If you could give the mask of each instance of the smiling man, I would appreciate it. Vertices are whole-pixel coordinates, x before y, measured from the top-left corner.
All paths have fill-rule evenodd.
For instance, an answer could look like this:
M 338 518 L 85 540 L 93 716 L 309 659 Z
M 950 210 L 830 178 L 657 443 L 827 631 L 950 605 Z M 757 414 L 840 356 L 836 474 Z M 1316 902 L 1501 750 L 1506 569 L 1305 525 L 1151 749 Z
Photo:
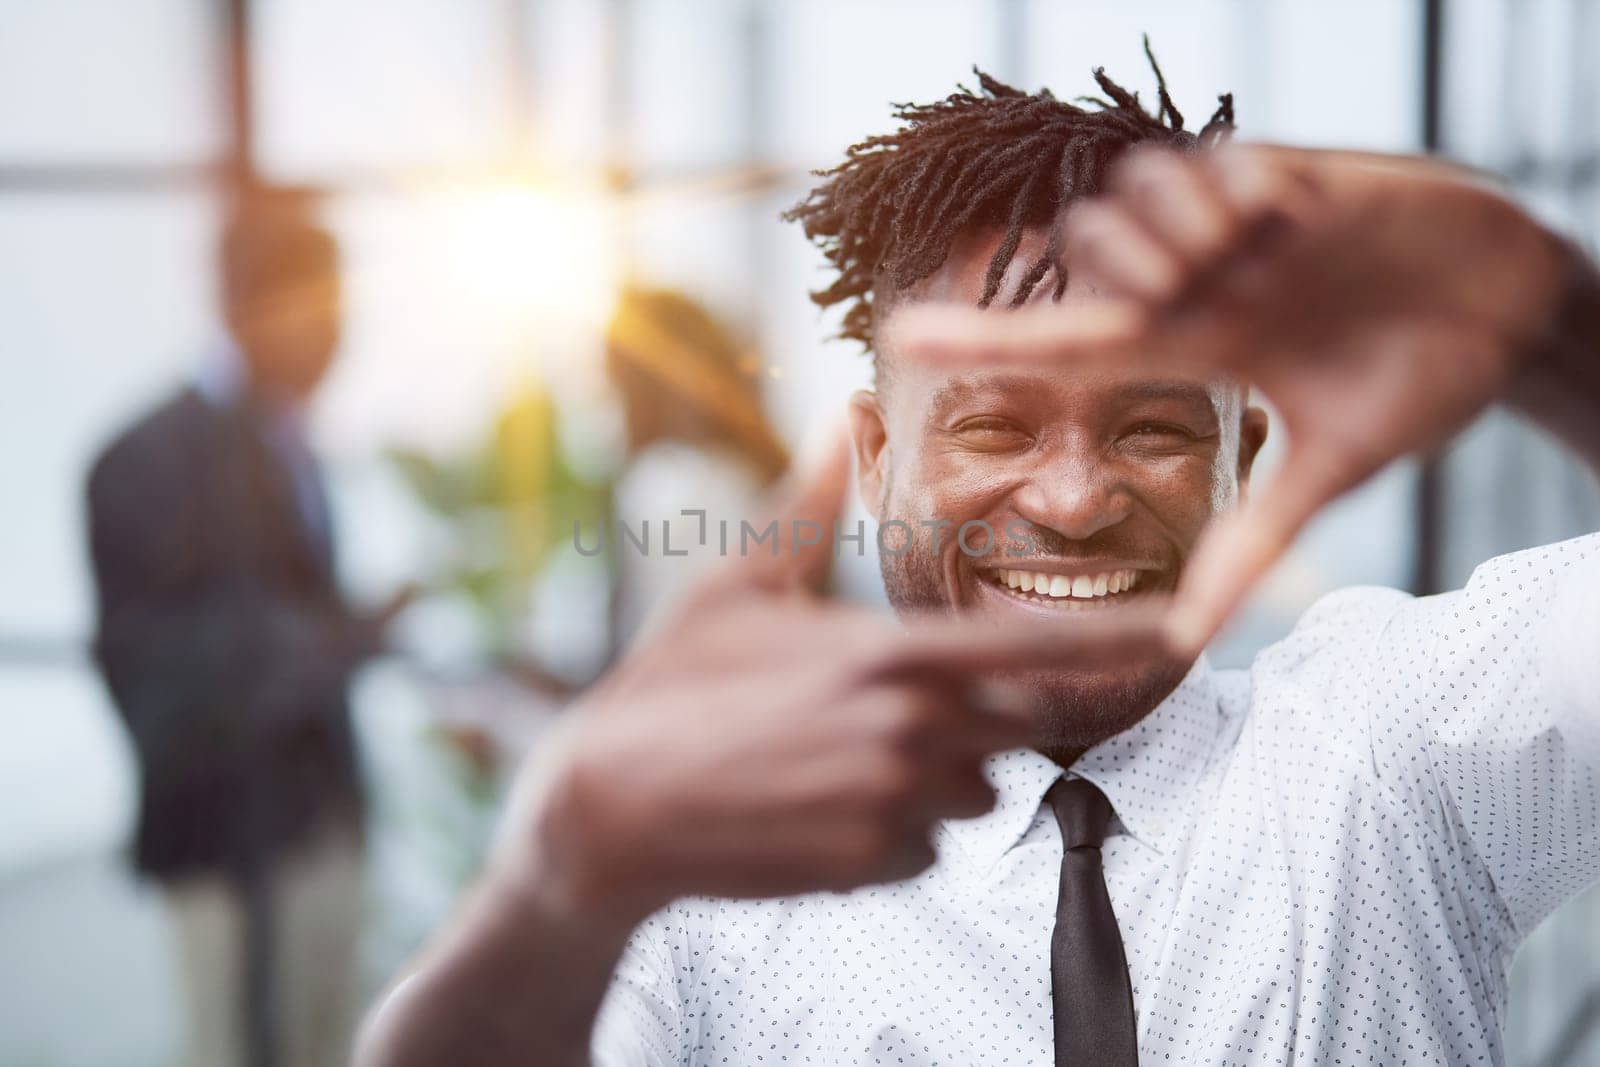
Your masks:
M 1508 962 L 1523 936 L 1560 902 L 1600 876 L 1599 546 L 1593 536 L 1488 563 L 1462 592 L 1418 600 L 1390 590 L 1348 590 L 1325 599 L 1247 671 L 1216 672 L 1196 652 L 1221 610 L 1313 509 L 1393 456 L 1443 438 L 1493 399 L 1507 399 L 1600 458 L 1599 289 L 1591 267 L 1504 200 L 1404 160 L 1353 171 L 1335 155 L 1252 169 L 1213 162 L 1231 102 L 1194 138 L 1161 88 L 1156 115 L 1100 74 L 1108 103 L 1084 109 L 983 79 L 981 91 L 901 109 L 902 129 L 858 145 L 794 213 L 837 274 L 818 302 L 845 305 L 845 333 L 873 352 L 878 386 L 851 401 L 851 455 L 867 505 L 905 534 L 880 546 L 885 585 L 906 631 L 817 596 L 830 550 L 810 545 L 736 561 L 606 680 L 522 780 L 502 847 L 475 897 L 372 1022 L 363 1048 L 369 1064 L 1011 1064 L 1499 1062 Z M 1266 426 L 1237 381 L 1263 386 L 1291 424 L 1290 483 L 1240 502 Z M 848 458 L 842 448 L 815 464 L 780 513 L 826 526 L 839 516 Z M 1026 683 L 1023 709 L 990 697 L 995 674 Z M 1176 592 L 1178 611 L 1156 628 L 1138 609 Z
M 858 144 L 788 216 L 826 253 L 837 276 L 813 297 L 820 306 L 844 305 L 843 338 L 864 344 L 874 359 L 876 388 L 852 397 L 850 418 L 861 493 L 878 519 L 958 531 L 969 522 L 994 531 L 1025 530 L 1026 560 L 1015 560 L 1016 538 L 996 538 L 985 553 L 956 538 L 913 538 L 880 554 L 886 594 L 899 614 L 958 610 L 970 617 L 1027 622 L 1174 590 L 1185 558 L 1208 521 L 1235 501 L 1266 433 L 1266 417 L 1232 384 L 1101 367 L 1087 374 L 1025 366 L 951 372 L 902 358 L 886 325 L 897 309 L 911 305 L 1018 308 L 1030 305 L 1093 303 L 1095 295 L 1070 279 L 1062 254 L 1062 222 L 1068 205 L 1103 190 L 1114 159 L 1133 144 L 1196 148 L 1218 142 L 1232 127 L 1233 103 L 1228 95 L 1198 134 L 1187 133 L 1157 68 L 1158 108 L 1151 116 L 1133 95 L 1097 70 L 1104 107 L 1078 108 L 1043 92 L 1028 95 L 980 73 L 980 90 L 899 109 L 902 129 Z M 1058 670 L 1032 674 L 1043 751 L 1065 767 L 1092 745 L 1135 724 L 1176 687 L 1189 665 L 1174 657 L 1155 657 L 1120 669 Z
M 879 555 L 887 598 L 901 616 L 951 611 L 976 619 L 1025 624 L 1174 592 L 1186 558 L 1208 521 L 1235 502 L 1266 434 L 1266 417 L 1237 386 L 1099 365 L 1086 372 L 1040 365 L 949 370 L 902 357 L 889 331 L 861 338 L 874 353 L 877 387 L 852 396 L 850 418 L 860 491 L 877 518 L 944 535 L 887 539 Z M 1051 223 L 1043 222 L 1010 239 L 1005 225 L 979 223 L 954 240 L 941 266 L 904 288 L 873 289 L 874 320 L 899 305 L 1020 306 L 1032 300 L 1088 305 L 1096 299 L 1069 281 L 1055 297 L 1056 261 L 1042 278 L 1031 266 L 1049 253 Z M 1175 688 L 1190 666 L 1178 657 L 1153 657 L 1123 667 L 1037 672 L 1028 677 L 1039 713 L 1039 750 L 1064 767 L 1093 745 L 1134 725 Z M 842 182 L 837 174 L 796 213 L 803 219 Z M 987 283 L 1007 249 L 1013 251 L 992 293 Z M 1060 207 L 1054 194 L 1036 212 L 1047 221 Z

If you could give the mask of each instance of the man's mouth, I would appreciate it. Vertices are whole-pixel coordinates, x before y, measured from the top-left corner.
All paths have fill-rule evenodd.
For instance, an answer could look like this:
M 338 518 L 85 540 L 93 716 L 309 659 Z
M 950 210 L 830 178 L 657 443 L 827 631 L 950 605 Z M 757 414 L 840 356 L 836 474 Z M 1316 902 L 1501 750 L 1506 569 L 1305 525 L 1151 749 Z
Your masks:
M 1007 568 L 983 570 L 983 578 L 986 583 L 1023 602 L 1060 608 L 1112 605 L 1139 588 L 1143 576 L 1140 570 L 1133 568 L 1098 570 L 1084 569 L 1071 574 Z

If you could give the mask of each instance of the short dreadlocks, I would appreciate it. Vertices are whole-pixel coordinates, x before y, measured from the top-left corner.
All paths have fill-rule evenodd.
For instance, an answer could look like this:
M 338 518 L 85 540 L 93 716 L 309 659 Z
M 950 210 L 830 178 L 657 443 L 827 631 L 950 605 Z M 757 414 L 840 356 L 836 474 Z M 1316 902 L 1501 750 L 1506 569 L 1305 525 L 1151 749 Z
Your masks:
M 1146 39 L 1145 51 L 1157 80 L 1158 107 L 1154 115 L 1099 67 L 1092 74 L 1106 97 L 1079 97 L 1085 108 L 1057 100 L 1047 88 L 1028 95 L 975 68 L 981 92 L 964 88 L 932 104 L 895 104 L 900 129 L 851 145 L 842 164 L 816 174 L 824 180 L 783 217 L 801 223 L 807 237 L 821 248 L 838 277 L 811 296 L 820 307 L 847 304 L 840 336 L 873 348 L 874 305 L 937 271 L 962 233 L 981 226 L 1005 226 L 1004 236 L 989 265 L 980 307 L 987 307 L 995 298 L 1026 229 L 1051 223 L 1070 200 L 1099 192 L 1116 157 L 1135 143 L 1154 143 L 1187 148 L 1211 144 L 1232 132 L 1234 119 L 1232 94 L 1220 95 L 1218 108 L 1198 134 L 1187 132 Z M 1019 307 L 1054 267 L 1054 298 L 1059 299 L 1068 281 L 1055 226 L 1042 256 L 1030 265 L 1010 305 Z

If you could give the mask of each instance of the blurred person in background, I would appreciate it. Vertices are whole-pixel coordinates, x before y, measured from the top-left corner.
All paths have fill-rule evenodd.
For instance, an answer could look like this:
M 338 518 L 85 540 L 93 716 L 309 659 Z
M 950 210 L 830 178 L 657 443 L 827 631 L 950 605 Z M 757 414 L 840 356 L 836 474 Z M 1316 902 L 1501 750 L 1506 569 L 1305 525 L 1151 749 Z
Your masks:
M 353 670 L 384 648 L 384 632 L 408 594 L 369 614 L 346 603 L 336 582 L 332 517 L 306 433 L 306 407 L 330 366 L 340 338 L 340 263 L 335 241 L 298 194 L 257 192 L 241 195 L 226 223 L 220 249 L 221 291 L 232 343 L 212 351 L 195 380 L 119 435 L 95 462 L 88 485 L 90 543 L 98 593 L 97 662 L 132 736 L 141 769 L 141 805 L 135 856 L 137 868 L 166 887 L 189 987 L 189 1064 L 199 1067 L 239 1064 L 320 1067 L 345 1061 L 354 1001 L 353 964 L 363 911 L 362 794 L 346 692 Z
M 851 433 L 860 492 L 882 519 L 1025 520 L 1036 544 L 1024 554 L 879 543 L 885 585 L 909 633 L 816 595 L 835 546 L 793 542 L 731 562 L 601 684 L 524 777 L 500 853 L 460 915 L 371 1022 L 362 1052 L 375 1064 L 982 1063 L 1500 1063 L 1509 958 L 1539 919 L 1600 876 L 1600 537 L 1591 535 L 1486 562 L 1465 589 L 1426 599 L 1369 587 L 1331 594 L 1247 671 L 1213 671 L 1199 652 L 1243 586 L 1317 508 L 1391 459 L 1449 438 L 1491 402 L 1512 404 L 1600 467 L 1600 272 L 1517 206 L 1450 167 L 1423 160 L 1210 148 L 1231 123 L 1228 101 L 1196 139 L 1162 88 L 1155 115 L 1098 71 L 1106 102 L 1089 110 L 982 78 L 982 90 L 900 108 L 901 129 L 856 146 L 795 212 L 838 272 L 818 303 L 847 305 L 844 329 L 873 352 L 877 387 L 852 398 Z M 842 448 L 808 471 L 780 515 L 827 527 L 840 513 L 850 465 Z M 1284 478 L 1243 499 L 1267 422 L 1240 382 L 1273 399 L 1292 436 Z M 1029 708 L 1005 708 L 974 682 L 1020 670 Z M 1067 202 L 1104 195 L 1073 219 Z
M 677 291 L 630 286 L 623 291 L 606 333 L 607 374 L 619 396 L 624 417 L 627 446 L 626 466 L 615 489 L 615 520 L 637 533 L 645 522 L 659 539 L 642 552 L 610 530 L 618 560 L 617 630 L 624 648 L 661 609 L 675 599 L 719 552 L 719 521 L 737 531 L 740 520 L 755 520 L 764 495 L 788 467 L 788 454 L 766 417 L 761 401 L 759 358 L 698 302 Z M 686 509 L 703 511 L 703 517 L 682 514 Z

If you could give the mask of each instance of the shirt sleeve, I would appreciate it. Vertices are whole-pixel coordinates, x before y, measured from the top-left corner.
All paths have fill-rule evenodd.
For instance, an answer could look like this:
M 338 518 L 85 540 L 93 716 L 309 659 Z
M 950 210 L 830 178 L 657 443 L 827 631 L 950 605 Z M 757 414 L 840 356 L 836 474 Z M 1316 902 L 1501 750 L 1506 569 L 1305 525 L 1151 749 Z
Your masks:
M 1408 602 L 1396 615 L 1380 643 L 1390 651 L 1422 653 L 1426 671 L 1408 702 L 1420 716 L 1419 738 L 1425 758 L 1418 761 L 1439 809 L 1489 875 L 1519 935 L 1524 936 L 1556 907 L 1600 879 L 1600 534 L 1497 558 L 1481 566 L 1460 593 Z M 1391 682 L 1407 665 L 1396 663 Z
M 686 1062 L 684 1008 L 678 986 L 669 937 L 672 908 L 649 918 L 634 931 L 619 961 L 596 1020 L 591 1047 L 592 1060 L 596 1067 L 672 1067 Z

